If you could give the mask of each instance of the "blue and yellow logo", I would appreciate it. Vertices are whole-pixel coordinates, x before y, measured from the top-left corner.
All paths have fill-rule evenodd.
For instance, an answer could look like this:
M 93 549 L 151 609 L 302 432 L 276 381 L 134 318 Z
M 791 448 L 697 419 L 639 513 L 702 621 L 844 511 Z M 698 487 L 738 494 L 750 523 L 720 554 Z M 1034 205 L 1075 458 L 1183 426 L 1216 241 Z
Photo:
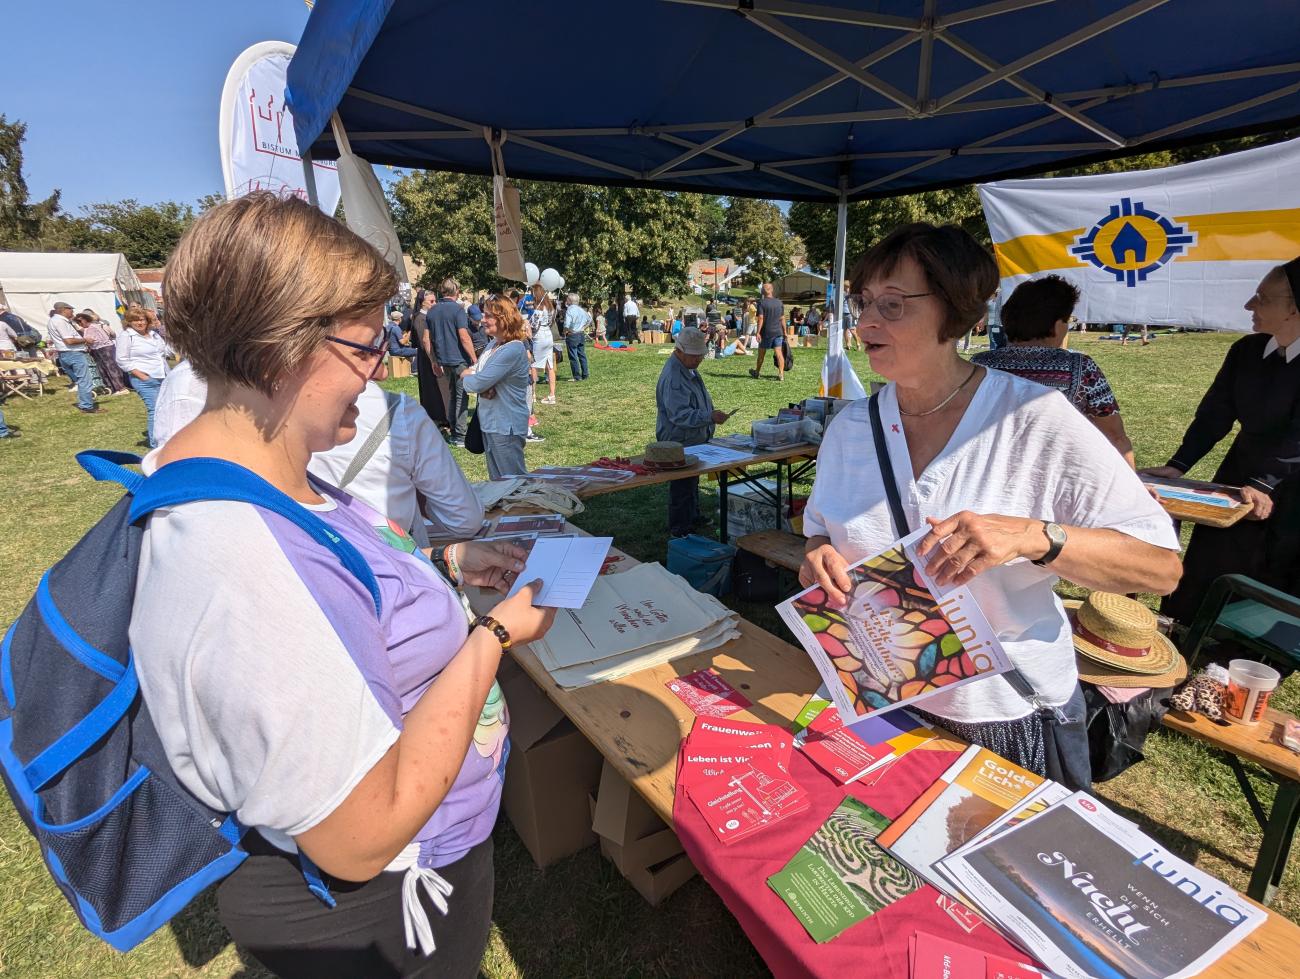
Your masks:
M 1197 234 L 1161 215 L 1126 197 L 1110 208 L 1108 215 L 1075 240 L 1069 251 L 1080 260 L 1094 265 L 1114 275 L 1117 282 L 1133 287 L 1177 256 L 1183 254 L 1197 242 Z

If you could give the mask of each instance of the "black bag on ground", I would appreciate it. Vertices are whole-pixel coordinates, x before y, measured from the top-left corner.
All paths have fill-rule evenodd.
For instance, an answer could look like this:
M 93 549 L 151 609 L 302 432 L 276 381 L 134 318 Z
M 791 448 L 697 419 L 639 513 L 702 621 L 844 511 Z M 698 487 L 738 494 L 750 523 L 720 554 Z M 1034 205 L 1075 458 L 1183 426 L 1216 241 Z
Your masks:
M 1133 765 L 1144 760 L 1143 746 L 1149 732 L 1159 727 L 1174 689 L 1152 689 L 1125 703 L 1111 703 L 1093 684 L 1081 683 L 1087 708 L 1086 721 L 1093 782 L 1104 782 L 1117 776 Z
M 745 601 L 761 603 L 775 602 L 781 597 L 780 582 L 781 569 L 770 565 L 761 556 L 739 549 L 735 558 L 733 574 L 733 592 L 737 598 Z

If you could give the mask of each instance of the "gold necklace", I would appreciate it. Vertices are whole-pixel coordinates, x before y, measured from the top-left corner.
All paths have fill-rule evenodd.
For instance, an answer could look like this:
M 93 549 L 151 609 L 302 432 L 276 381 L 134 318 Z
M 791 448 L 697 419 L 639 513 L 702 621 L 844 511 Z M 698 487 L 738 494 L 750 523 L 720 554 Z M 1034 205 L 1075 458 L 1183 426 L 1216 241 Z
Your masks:
M 978 365 L 972 365 L 968 375 L 946 398 L 933 408 L 922 412 L 914 412 L 905 410 L 899 405 L 900 414 L 911 417 L 924 417 L 937 412 L 950 403 L 975 375 L 978 369 Z

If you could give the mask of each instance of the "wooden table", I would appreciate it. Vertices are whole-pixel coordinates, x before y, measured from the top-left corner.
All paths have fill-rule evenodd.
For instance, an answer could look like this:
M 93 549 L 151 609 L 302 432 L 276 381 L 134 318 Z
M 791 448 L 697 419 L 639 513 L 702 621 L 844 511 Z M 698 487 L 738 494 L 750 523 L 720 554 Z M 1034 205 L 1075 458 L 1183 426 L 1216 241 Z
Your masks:
M 1286 721 L 1291 715 L 1269 708 L 1258 725 L 1250 726 L 1225 722 L 1217 723 L 1199 714 L 1171 710 L 1163 719 L 1164 726 L 1195 738 L 1224 753 L 1264 834 L 1247 891 L 1248 897 L 1267 905 L 1274 896 L 1287 862 L 1300 813 L 1300 756 L 1282 745 L 1280 735 Z M 1265 768 L 1277 780 L 1278 788 L 1271 811 L 1265 813 L 1241 764 L 1241 758 Z
M 805 442 L 769 452 L 755 452 L 742 459 L 715 465 L 695 464 L 676 469 L 636 475 L 619 483 L 599 483 L 577 491 L 576 495 L 582 500 L 625 490 L 666 483 L 686 478 L 717 474 L 719 482 L 719 539 L 725 543 L 728 538 L 727 528 L 729 489 L 730 485 L 749 485 L 762 498 L 776 506 L 778 514 L 783 513 L 787 495 L 793 499 L 793 483 L 816 465 L 817 447 Z M 771 476 L 775 478 L 777 488 L 773 494 L 761 481 Z M 749 470 L 768 466 L 755 473 Z
M 615 680 L 572 690 L 558 686 L 529 646 L 514 647 L 511 652 L 520 665 L 561 710 L 668 825 L 672 827 L 677 753 L 681 741 L 696 720 L 693 712 L 667 689 L 666 682 L 710 666 L 750 700 L 752 708 L 730 715 L 734 719 L 788 726 L 821 681 L 805 652 L 741 618 L 739 626 L 741 637 L 719 648 L 680 659 Z M 1266 922 L 1202 975 L 1225 979 L 1257 979 L 1295 974 L 1300 955 L 1300 928 L 1275 913 L 1269 913 Z M 617 570 L 624 571 L 638 563 L 626 555 Z

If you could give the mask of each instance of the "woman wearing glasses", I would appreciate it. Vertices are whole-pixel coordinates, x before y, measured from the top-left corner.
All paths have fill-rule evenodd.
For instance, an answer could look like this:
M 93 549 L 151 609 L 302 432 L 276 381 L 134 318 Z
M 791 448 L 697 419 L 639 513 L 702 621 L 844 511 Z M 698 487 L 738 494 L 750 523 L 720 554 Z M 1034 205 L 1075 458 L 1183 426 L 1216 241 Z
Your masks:
M 493 886 L 491 830 L 499 807 L 508 720 L 495 675 L 504 648 L 544 634 L 554 616 L 531 605 L 536 581 L 471 623 L 452 581 L 505 590 L 523 566 L 521 549 L 481 543 L 456 544 L 442 552 L 449 575 L 441 576 L 402 530 L 365 504 L 308 476 L 310 456 L 354 437 L 358 397 L 372 377 L 383 377 L 383 302 L 396 291 L 395 277 L 377 250 L 306 202 L 258 192 L 214 208 L 193 224 L 169 261 L 166 292 L 170 333 L 208 386 L 205 411 L 145 460 L 146 473 L 186 458 L 216 457 L 252 471 L 310 510 L 361 553 L 379 583 L 382 611 L 378 617 L 369 593 L 335 558 L 288 520 L 244 502 L 195 502 L 156 511 L 144 530 L 130 634 L 143 694 L 179 783 L 210 807 L 233 812 L 251 831 L 243 842 L 250 855 L 218 888 L 219 914 L 235 940 L 278 976 L 476 975 L 490 926 Z M 319 868 L 337 906 L 327 909 L 304 884 L 302 853 Z
M 879 552 L 906 533 L 929 528 L 918 548 L 938 586 L 966 586 L 975 597 L 1020 674 L 1015 678 L 988 677 L 924 700 L 924 708 L 940 725 L 1027 768 L 1080 788 L 1090 784 L 1090 765 L 1069 621 L 1052 588 L 1059 575 L 1086 587 L 1121 593 L 1172 591 L 1179 577 L 1178 542 L 1169 519 L 1111 445 L 1057 392 L 1019 377 L 973 365 L 958 356 L 956 343 L 980 317 L 999 280 L 993 259 L 959 227 L 915 224 L 899 228 L 872 248 L 858 263 L 850 282 L 850 312 L 873 369 L 890 381 L 877 397 L 887 460 L 877 455 L 868 398 L 854 402 L 831 420 L 819 452 L 816 480 L 804 516 L 806 555 L 799 577 L 804 585 L 819 584 L 838 605 L 850 588 L 845 567 Z M 900 498 L 902 527 L 891 513 L 885 480 L 893 480 Z
M 1222 366 L 1202 400 L 1178 450 L 1165 466 L 1142 470 L 1146 474 L 1163 477 L 1180 477 L 1207 455 L 1239 422 L 1240 430 L 1212 479 L 1241 489 L 1242 499 L 1251 509 L 1247 517 L 1228 528 L 1195 527 L 1186 555 L 1185 573 L 1178 589 L 1161 605 L 1164 613 L 1189 624 L 1214 578 L 1230 573 L 1245 574 L 1294 593 L 1293 558 L 1276 553 L 1282 538 L 1295 537 L 1293 526 L 1300 517 L 1300 488 L 1295 477 L 1300 476 L 1300 315 L 1296 298 L 1300 289 L 1300 261 L 1298 257 L 1266 274 L 1244 308 L 1250 312 L 1253 334 L 1232 344 Z M 1285 549 L 1295 550 L 1294 541 Z

